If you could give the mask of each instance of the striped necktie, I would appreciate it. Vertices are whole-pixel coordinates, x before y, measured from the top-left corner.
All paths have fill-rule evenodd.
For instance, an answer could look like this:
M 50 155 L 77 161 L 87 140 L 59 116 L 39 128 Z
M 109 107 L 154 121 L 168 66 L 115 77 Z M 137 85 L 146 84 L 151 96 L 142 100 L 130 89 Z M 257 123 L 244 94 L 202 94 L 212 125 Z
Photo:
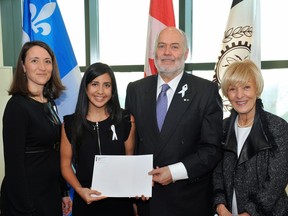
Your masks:
M 168 101 L 166 91 L 170 88 L 168 84 L 163 84 L 162 87 L 162 89 L 158 97 L 157 101 L 156 112 L 157 116 L 157 120 L 159 131 L 161 131 L 162 127 L 167 111 L 167 107 Z

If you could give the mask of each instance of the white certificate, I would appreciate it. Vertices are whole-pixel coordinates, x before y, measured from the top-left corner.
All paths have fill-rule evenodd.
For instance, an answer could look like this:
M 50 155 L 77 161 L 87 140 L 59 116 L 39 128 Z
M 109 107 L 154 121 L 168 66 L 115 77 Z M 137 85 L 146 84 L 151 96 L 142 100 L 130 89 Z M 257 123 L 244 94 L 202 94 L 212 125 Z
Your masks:
M 91 189 L 101 192 L 101 196 L 114 197 L 134 197 L 143 195 L 146 197 L 152 197 L 152 176 L 147 173 L 153 169 L 153 154 L 149 155 L 96 155 L 95 157 L 93 174 L 92 183 Z

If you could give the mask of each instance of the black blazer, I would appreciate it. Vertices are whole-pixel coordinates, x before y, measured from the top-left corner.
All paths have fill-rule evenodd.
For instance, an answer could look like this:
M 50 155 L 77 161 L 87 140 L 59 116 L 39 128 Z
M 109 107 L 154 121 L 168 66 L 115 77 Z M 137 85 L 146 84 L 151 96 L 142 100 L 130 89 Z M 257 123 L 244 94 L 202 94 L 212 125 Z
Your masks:
M 139 206 L 140 215 L 163 215 L 167 216 L 172 215 L 190 215 L 205 216 L 212 215 L 212 194 L 211 175 L 212 171 L 221 157 L 220 148 L 220 144 L 222 132 L 222 125 L 223 117 L 221 96 L 219 96 L 217 84 L 190 74 L 184 73 L 179 83 L 168 110 L 161 132 L 158 131 L 156 116 L 156 99 L 157 75 L 147 77 L 143 79 L 130 83 L 127 88 L 126 101 L 126 106 L 135 118 L 137 134 L 137 139 L 136 154 L 153 154 L 154 160 L 154 167 L 158 166 L 161 167 L 180 162 L 183 163 L 187 171 L 189 179 L 177 181 L 166 186 L 162 186 L 158 184 L 154 185 L 151 199 L 142 206 Z M 183 96 L 181 91 L 185 84 L 188 88 Z

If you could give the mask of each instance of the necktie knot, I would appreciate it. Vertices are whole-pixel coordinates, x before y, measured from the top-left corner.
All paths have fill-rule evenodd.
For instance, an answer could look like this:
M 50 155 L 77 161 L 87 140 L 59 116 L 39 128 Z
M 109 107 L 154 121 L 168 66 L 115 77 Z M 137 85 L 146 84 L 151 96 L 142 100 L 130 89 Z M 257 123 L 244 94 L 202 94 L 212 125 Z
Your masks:
M 165 92 L 170 88 L 168 84 L 163 84 L 162 87 L 161 92 Z
M 167 98 L 166 91 L 170 88 L 168 84 L 164 84 L 163 83 L 162 88 L 157 100 L 157 105 L 156 109 L 157 115 L 157 121 L 159 130 L 161 131 L 162 126 L 167 112 L 168 99 Z

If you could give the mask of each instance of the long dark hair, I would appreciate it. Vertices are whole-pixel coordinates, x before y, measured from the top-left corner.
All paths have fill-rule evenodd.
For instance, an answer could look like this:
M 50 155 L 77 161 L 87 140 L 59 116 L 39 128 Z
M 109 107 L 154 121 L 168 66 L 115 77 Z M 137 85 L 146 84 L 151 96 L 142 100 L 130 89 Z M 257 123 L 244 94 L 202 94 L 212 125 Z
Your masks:
M 30 92 L 28 88 L 27 77 L 26 77 L 24 72 L 23 65 L 25 62 L 28 50 L 33 47 L 36 46 L 42 47 L 44 49 L 48 52 L 52 60 L 53 67 L 52 74 L 50 80 L 46 83 L 44 87 L 43 92 L 44 97 L 51 99 L 55 99 L 59 97 L 62 92 L 65 88 L 62 84 L 59 73 L 59 71 L 57 63 L 56 58 L 51 48 L 45 43 L 41 41 L 29 41 L 31 42 L 27 42 L 23 45 L 18 58 L 17 64 L 12 83 L 8 92 L 10 96 L 11 95 L 19 94 L 25 96 L 34 96 L 32 92 Z
M 121 109 L 118 96 L 116 80 L 113 72 L 111 68 L 106 64 L 99 62 L 91 65 L 87 68 L 81 81 L 78 98 L 75 111 L 73 123 L 72 128 L 72 145 L 80 145 L 81 138 L 83 131 L 83 127 L 89 128 L 92 126 L 88 124 L 86 117 L 88 113 L 89 104 L 89 100 L 86 91 L 88 84 L 92 82 L 95 78 L 106 73 L 110 76 L 112 85 L 112 97 L 107 103 L 105 108 L 107 113 L 109 113 L 111 119 L 113 124 L 117 125 L 121 120 L 122 116 Z M 77 148 L 76 151 L 77 153 Z

